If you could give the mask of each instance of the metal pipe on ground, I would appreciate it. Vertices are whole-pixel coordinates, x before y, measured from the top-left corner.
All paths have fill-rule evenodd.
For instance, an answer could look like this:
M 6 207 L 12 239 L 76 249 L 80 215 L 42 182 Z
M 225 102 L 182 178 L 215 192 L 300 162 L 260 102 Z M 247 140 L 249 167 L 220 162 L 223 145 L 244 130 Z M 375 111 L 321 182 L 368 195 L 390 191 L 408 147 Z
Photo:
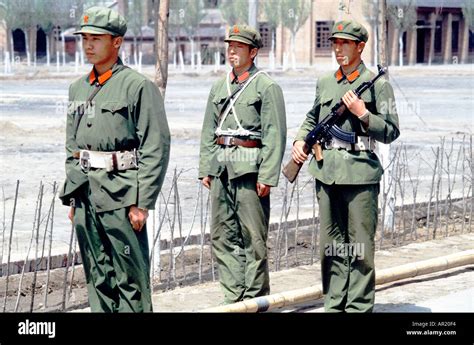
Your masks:
M 209 308 L 203 310 L 200 312 L 238 312 L 243 313 L 262 312 L 294 305 L 319 299 L 323 297 L 322 289 L 315 286 L 305 288 L 287 291 L 266 296 L 259 297 L 232 304 Z M 376 275 L 376 285 L 380 285 L 396 281 L 442 271 L 466 265 L 474 264 L 474 249 L 441 257 L 407 264 L 386 269 L 379 270 Z

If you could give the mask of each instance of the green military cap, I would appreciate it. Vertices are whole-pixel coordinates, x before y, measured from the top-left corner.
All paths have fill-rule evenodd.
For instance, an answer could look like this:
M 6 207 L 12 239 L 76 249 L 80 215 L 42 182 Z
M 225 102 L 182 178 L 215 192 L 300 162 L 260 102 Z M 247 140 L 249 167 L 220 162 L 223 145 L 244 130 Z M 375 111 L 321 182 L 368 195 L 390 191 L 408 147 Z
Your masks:
M 89 33 L 90 34 L 110 34 L 114 36 L 124 36 L 127 30 L 127 26 L 125 18 L 119 14 L 117 12 L 105 7 L 94 6 L 86 10 L 83 15 L 80 23 L 81 29 L 73 34 Z
M 333 27 L 331 37 L 328 39 L 330 40 L 338 38 L 361 41 L 366 43 L 368 39 L 368 32 L 364 26 L 357 22 L 352 20 L 341 20 L 343 21 L 336 22 Z
M 233 25 L 229 31 L 228 39 L 225 39 L 225 42 L 235 41 L 247 44 L 253 46 L 257 48 L 262 48 L 263 44 L 260 33 L 252 27 L 245 25 Z

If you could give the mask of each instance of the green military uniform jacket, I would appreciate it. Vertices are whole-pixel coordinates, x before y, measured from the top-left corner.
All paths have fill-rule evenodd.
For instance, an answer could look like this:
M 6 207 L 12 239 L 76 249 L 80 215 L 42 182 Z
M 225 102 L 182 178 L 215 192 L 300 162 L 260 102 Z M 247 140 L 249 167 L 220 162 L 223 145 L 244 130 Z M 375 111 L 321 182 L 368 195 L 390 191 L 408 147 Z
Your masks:
M 374 152 L 366 151 L 347 151 L 343 149 L 330 149 L 323 151 L 324 160 L 317 162 L 313 157 L 310 162 L 309 171 L 316 179 L 326 184 L 371 184 L 379 182 L 383 173 L 383 169 L 377 156 Z M 348 114 L 343 122 L 338 124 L 343 130 L 355 132 L 359 135 L 367 135 L 379 142 L 387 144 L 395 140 L 400 134 L 393 90 L 388 81 L 384 79 L 378 79 L 373 87 L 365 92 L 361 97 L 369 111 L 368 118 L 368 128 L 364 128 L 363 122 L 347 110 Z M 316 88 L 316 95 L 313 107 L 308 113 L 299 131 L 295 140 L 303 140 L 312 129 L 329 114 L 332 107 L 338 102 L 347 91 L 356 89 L 360 84 L 373 78 L 376 74 L 368 70 L 362 62 L 356 70 L 346 77 L 340 69 L 336 72 L 321 77 Z
M 215 133 L 218 126 L 218 119 L 223 104 L 228 96 L 226 77 L 214 83 L 209 95 L 201 136 L 199 178 L 210 176 L 219 176 L 226 168 L 231 180 L 248 173 L 257 173 L 259 183 L 277 187 L 281 165 L 286 142 L 286 117 L 284 100 L 281 88 L 271 79 L 267 75 L 262 73 L 252 80 L 236 101 L 234 105 L 239 121 L 244 129 L 261 133 L 262 148 L 247 148 L 239 146 L 229 147 L 223 147 L 216 144 L 217 137 Z M 237 124 L 231 111 L 222 125 L 222 129 L 238 129 Z M 249 70 L 250 78 L 259 70 L 253 65 Z M 232 93 L 238 87 L 238 83 L 232 83 L 231 88 Z M 250 136 L 251 140 L 257 137 Z
M 86 101 L 94 88 L 95 75 L 94 71 L 72 83 L 69 89 L 69 99 L 70 105 L 67 117 L 66 140 L 66 180 L 60 192 L 60 197 L 64 205 L 70 205 L 75 191 L 87 181 L 90 185 L 92 202 L 98 212 L 113 210 L 133 205 L 140 208 L 153 209 L 164 179 L 169 159 L 170 135 L 162 97 L 158 89 L 150 80 L 133 70 L 124 66 L 119 58 L 112 70 L 101 75 L 98 79 L 103 85 L 93 100 L 94 106 L 84 113 L 79 126 L 76 137 L 74 137 L 74 120 L 77 115 L 77 106 Z M 111 151 L 132 150 L 136 148 L 139 152 L 138 169 L 108 172 L 104 169 L 92 169 L 87 173 L 83 172 L 79 164 L 79 159 L 73 158 L 73 153 L 81 149 L 97 151 Z

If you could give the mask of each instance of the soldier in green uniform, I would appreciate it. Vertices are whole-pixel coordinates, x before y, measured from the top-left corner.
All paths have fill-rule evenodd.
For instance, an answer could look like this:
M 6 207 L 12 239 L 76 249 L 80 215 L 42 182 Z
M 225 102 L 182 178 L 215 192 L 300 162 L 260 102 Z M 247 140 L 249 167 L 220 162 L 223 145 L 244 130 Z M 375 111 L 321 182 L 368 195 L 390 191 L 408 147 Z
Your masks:
M 246 299 L 269 294 L 270 290 L 266 243 L 268 230 L 270 210 L 270 188 L 278 184 L 280 168 L 286 141 L 286 118 L 283 94 L 280 87 L 265 73 L 258 70 L 253 61 L 262 45 L 260 34 L 250 26 L 236 25 L 231 28 L 227 39 L 228 45 L 227 54 L 232 70 L 223 78 L 214 84 L 209 94 L 201 136 L 199 176 L 205 186 L 210 189 L 212 209 L 211 236 L 213 251 L 217 261 L 220 281 L 225 296 L 224 303 L 232 303 Z
M 81 21 L 81 29 L 74 34 L 82 34 L 85 53 L 93 68 L 90 73 L 72 83 L 69 90 L 70 105 L 67 116 L 66 141 L 66 179 L 59 196 L 64 204 L 71 206 L 69 216 L 75 227 L 87 282 L 90 306 L 93 312 L 151 312 L 152 308 L 149 274 L 150 265 L 146 223 L 149 209 L 153 209 L 164 179 L 169 159 L 170 136 L 162 97 L 156 86 L 147 78 L 124 65 L 118 55 L 127 28 L 125 18 L 108 8 L 93 7 L 85 11 Z
M 309 170 L 316 180 L 317 197 L 319 205 L 321 233 L 320 246 L 323 288 L 325 296 L 325 310 L 329 312 L 369 312 L 373 310 L 375 283 L 374 252 L 374 239 L 377 222 L 379 184 L 383 171 L 382 165 L 374 152 L 375 142 L 390 143 L 399 136 L 398 116 L 396 111 L 393 90 L 388 81 L 379 78 L 373 88 L 365 92 L 360 99 L 352 92 L 363 82 L 368 81 L 374 77 L 374 73 L 368 70 L 360 58 L 368 38 L 368 32 L 362 25 L 354 21 L 342 21 L 335 23 L 330 38 L 335 55 L 340 68 L 335 72 L 321 77 L 316 88 L 316 95 L 313 107 L 308 113 L 298 133 L 293 146 L 292 159 L 301 164 L 308 158 L 303 151 L 304 139 L 311 129 L 326 117 L 332 108 L 341 98 L 347 107 L 343 122 L 338 124 L 343 130 L 355 132 L 357 136 L 357 142 L 352 144 L 333 138 L 329 144 L 322 148 L 323 160 L 311 159 Z

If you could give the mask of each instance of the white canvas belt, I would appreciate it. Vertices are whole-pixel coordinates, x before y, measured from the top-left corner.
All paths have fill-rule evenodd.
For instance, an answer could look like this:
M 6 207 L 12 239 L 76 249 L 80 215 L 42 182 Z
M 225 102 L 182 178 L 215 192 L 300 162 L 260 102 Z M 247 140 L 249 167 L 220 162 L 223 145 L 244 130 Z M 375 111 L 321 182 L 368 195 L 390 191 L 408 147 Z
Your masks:
M 333 137 L 330 142 L 326 142 L 325 148 L 327 149 L 340 148 L 344 149 L 348 151 L 374 151 L 376 147 L 376 141 L 368 136 L 357 136 L 357 143 L 353 144 L 343 141 Z
M 115 170 L 122 171 L 130 169 L 138 168 L 138 155 L 135 149 L 132 151 L 122 151 L 108 152 L 84 150 L 79 150 L 79 158 L 81 167 L 85 172 L 92 168 L 101 169 L 105 169 L 108 173 Z

